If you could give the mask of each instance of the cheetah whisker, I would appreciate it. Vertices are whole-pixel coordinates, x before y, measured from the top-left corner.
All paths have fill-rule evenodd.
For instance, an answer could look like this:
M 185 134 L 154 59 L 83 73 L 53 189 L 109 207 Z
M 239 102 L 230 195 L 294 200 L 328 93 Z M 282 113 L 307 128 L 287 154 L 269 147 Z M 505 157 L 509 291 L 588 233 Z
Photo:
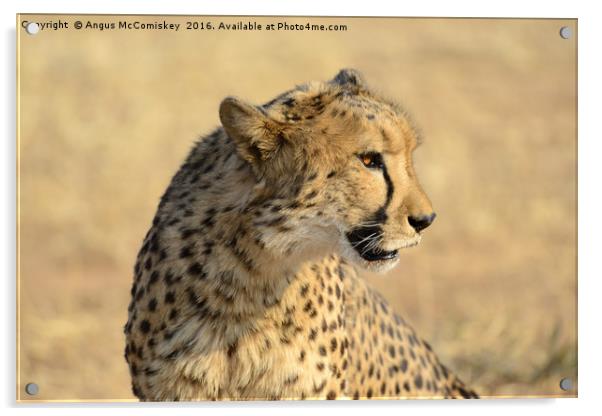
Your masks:
M 372 233 L 372 234 L 353 244 L 352 245 L 353 249 L 354 248 L 358 246 L 363 243 L 363 242 L 371 239 L 376 238 L 378 237 L 374 237 L 380 233 Z

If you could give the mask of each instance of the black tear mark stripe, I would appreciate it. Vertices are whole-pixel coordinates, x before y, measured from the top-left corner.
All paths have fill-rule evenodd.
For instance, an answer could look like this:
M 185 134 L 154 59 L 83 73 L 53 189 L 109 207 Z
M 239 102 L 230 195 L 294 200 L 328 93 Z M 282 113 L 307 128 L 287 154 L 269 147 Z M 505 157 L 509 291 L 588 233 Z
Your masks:
M 388 173 L 386 165 L 383 159 L 382 165 L 382 169 L 383 177 L 385 181 L 387 188 L 386 200 L 384 205 L 377 210 L 372 220 L 379 223 L 385 223 L 388 217 L 386 211 L 392 199 L 394 191 L 394 186 Z
M 383 160 L 382 171 L 383 169 L 383 174 L 387 187 L 387 193 L 386 200 L 384 208 L 386 209 L 390 203 L 391 202 L 394 190 L 394 187 L 387 170 L 386 165 Z

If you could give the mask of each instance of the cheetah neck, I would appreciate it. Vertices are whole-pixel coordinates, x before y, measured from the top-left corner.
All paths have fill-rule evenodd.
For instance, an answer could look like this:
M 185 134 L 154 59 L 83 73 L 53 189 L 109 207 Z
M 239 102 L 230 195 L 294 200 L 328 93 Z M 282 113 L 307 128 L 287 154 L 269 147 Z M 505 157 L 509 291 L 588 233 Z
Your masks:
M 181 279 L 180 284 L 188 286 L 189 301 L 194 304 L 202 303 L 203 308 L 215 318 L 231 318 L 235 321 L 248 324 L 255 319 L 265 317 L 268 310 L 281 302 L 292 282 L 303 275 L 302 270 L 333 253 L 326 251 L 305 251 L 304 256 L 296 255 L 298 242 L 286 239 L 286 231 L 295 219 L 282 213 L 296 203 L 285 196 L 265 201 L 261 182 L 256 179 L 247 163 L 239 158 L 230 140 L 219 130 L 194 149 L 163 198 L 156 219 L 156 236 L 148 236 L 151 247 L 153 238 L 180 244 L 175 252 L 165 253 L 174 275 Z

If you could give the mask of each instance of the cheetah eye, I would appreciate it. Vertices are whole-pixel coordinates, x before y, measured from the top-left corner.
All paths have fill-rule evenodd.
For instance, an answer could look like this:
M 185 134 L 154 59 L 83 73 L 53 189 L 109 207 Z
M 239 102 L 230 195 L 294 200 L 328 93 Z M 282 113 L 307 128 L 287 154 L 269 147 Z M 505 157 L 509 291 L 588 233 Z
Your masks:
M 382 169 L 383 165 L 382 155 L 377 152 L 369 152 L 363 153 L 358 155 L 358 157 L 365 167 L 372 169 Z

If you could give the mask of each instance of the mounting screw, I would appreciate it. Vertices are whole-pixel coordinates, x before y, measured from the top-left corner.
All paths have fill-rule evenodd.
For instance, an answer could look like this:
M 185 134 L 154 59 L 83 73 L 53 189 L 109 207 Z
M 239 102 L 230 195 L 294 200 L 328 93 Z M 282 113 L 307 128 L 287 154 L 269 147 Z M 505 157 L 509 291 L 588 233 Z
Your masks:
M 562 26 L 559 32 L 561 38 L 565 39 L 569 39 L 572 35 L 572 31 L 570 27 L 566 26 L 563 27 Z
M 40 29 L 38 23 L 34 22 L 29 22 L 26 26 L 25 28 L 27 33 L 31 35 L 34 35 L 38 33 Z
M 569 378 L 563 378 L 562 380 L 561 378 L 559 385 L 560 387 L 563 391 L 567 391 L 572 390 L 573 386 L 572 380 Z
M 29 383 L 25 386 L 25 390 L 27 394 L 33 396 L 38 394 L 39 390 L 39 386 L 35 383 Z

